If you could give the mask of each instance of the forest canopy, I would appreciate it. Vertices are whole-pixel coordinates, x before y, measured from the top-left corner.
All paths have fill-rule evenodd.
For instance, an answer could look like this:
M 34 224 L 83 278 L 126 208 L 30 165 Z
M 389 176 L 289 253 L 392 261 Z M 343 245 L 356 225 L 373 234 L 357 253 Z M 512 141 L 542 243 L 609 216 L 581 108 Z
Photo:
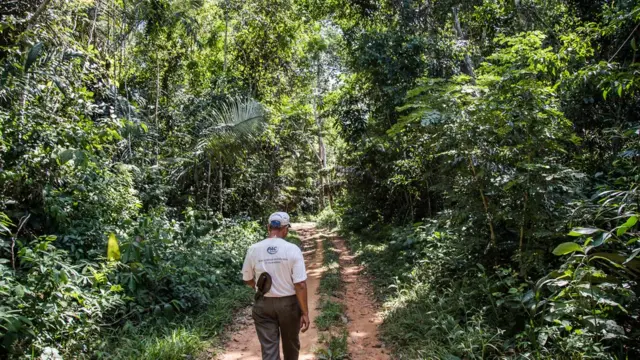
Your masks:
M 219 335 L 233 310 L 251 302 L 237 274 L 247 247 L 264 235 L 263 220 L 275 209 L 290 212 L 297 221 L 317 216 L 322 225 L 339 228 L 371 275 L 386 312 L 381 336 L 399 359 L 628 359 L 640 357 L 638 315 L 640 167 L 640 100 L 637 55 L 640 38 L 640 3 L 634 0 L 325 0 L 5 0 L 0 7 L 0 358 L 183 358 L 201 351 L 202 339 Z

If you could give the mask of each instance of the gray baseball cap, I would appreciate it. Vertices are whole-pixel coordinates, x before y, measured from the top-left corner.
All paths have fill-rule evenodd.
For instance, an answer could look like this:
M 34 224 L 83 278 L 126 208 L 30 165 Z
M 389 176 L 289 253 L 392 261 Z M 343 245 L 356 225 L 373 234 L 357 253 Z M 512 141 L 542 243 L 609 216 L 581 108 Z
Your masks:
M 278 228 L 291 225 L 290 224 L 290 219 L 289 215 L 285 212 L 276 212 L 272 214 L 271 214 L 268 221 L 269 225 L 274 228 Z

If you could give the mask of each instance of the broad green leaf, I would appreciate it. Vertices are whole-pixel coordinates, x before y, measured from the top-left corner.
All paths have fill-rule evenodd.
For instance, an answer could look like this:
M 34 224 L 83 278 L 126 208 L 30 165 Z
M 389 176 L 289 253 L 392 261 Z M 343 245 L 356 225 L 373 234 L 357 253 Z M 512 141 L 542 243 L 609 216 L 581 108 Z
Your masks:
M 638 221 L 638 217 L 634 215 L 635 216 L 631 216 L 623 225 L 624 226 L 629 227 L 629 228 L 634 226 Z
M 583 252 L 583 251 L 582 247 L 578 244 L 573 242 L 566 242 L 559 245 L 553 250 L 553 254 L 557 256 L 565 255 L 569 253 L 572 253 L 578 251 Z
M 60 152 L 59 152 L 57 157 L 60 164 L 63 165 L 74 158 L 75 150 L 73 149 L 66 149 Z
M 621 236 L 625 234 L 628 230 L 636 224 L 638 220 L 637 216 L 631 216 L 624 224 L 619 227 L 618 226 L 617 233 L 616 231 L 617 236 Z

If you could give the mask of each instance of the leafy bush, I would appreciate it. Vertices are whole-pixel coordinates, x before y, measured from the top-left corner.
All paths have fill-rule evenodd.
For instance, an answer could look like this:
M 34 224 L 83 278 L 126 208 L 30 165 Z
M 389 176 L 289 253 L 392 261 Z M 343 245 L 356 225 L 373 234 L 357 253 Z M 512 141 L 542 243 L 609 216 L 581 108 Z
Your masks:
M 240 307 L 250 305 L 253 299 L 253 291 L 245 286 L 237 286 L 217 295 L 215 299 L 211 299 L 210 305 L 203 310 L 194 314 L 181 314 L 173 318 L 161 317 L 146 318 L 141 324 L 127 323 L 119 329 L 114 329 L 108 340 L 108 345 L 98 353 L 101 357 L 111 359 L 149 359 L 178 360 L 186 357 L 195 355 L 207 345 L 207 340 L 217 337 L 233 319 L 235 310 Z
M 536 306 L 539 310 L 537 317 L 543 328 L 538 332 L 543 342 L 555 343 L 558 353 L 569 354 L 581 353 L 587 356 L 599 356 L 608 349 L 625 349 L 630 354 L 640 355 L 640 348 L 635 344 L 628 344 L 629 339 L 637 339 L 640 334 L 637 329 L 637 319 L 640 314 L 640 305 L 637 280 L 640 275 L 640 261 L 637 257 L 640 251 L 638 234 L 635 230 L 638 219 L 638 195 L 637 186 L 625 191 L 603 190 L 596 198 L 601 205 L 597 207 L 598 211 L 593 217 L 592 223 L 602 224 L 602 227 L 575 227 L 569 234 L 578 242 L 565 242 L 558 245 L 553 252 L 557 256 L 570 255 L 559 269 L 548 274 L 537 282 L 535 289 L 543 298 Z
M 334 211 L 331 207 L 327 207 L 318 214 L 316 219 L 318 226 L 326 228 L 330 228 L 330 229 L 338 227 L 340 224 L 340 217 Z
M 399 356 L 410 358 L 514 358 L 528 354 L 542 358 L 613 358 L 612 353 L 631 354 L 637 351 L 628 341 L 638 336 L 633 326 L 638 309 L 633 248 L 627 248 L 625 256 L 608 254 L 595 248 L 634 244 L 635 234 L 630 231 L 635 220 L 631 215 L 623 218 L 615 229 L 609 231 L 581 228 L 574 230 L 572 235 L 588 237 L 583 245 L 562 244 L 555 253 L 575 252 L 561 268 L 536 282 L 526 281 L 517 271 L 505 266 L 491 266 L 491 270 L 480 264 L 484 260 L 475 256 L 473 250 L 464 246 L 464 236 L 458 231 L 448 230 L 446 218 L 392 229 L 382 238 L 369 233 L 351 234 L 350 246 L 372 276 L 376 291 L 385 304 L 385 319 L 381 329 L 384 340 L 393 346 Z M 628 236 L 624 241 L 618 240 L 617 235 Z
M 127 300 L 120 286 L 109 280 L 111 274 L 116 271 L 116 265 L 107 263 L 73 263 L 67 252 L 52 245 L 55 237 L 48 237 L 20 247 L 16 258 L 19 268 L 14 272 L 4 263 L 0 263 L 2 278 L 0 282 L 0 292 L 3 296 L 2 313 L 0 317 L 0 325 L 4 330 L 2 336 L 2 350 L 15 355 L 34 352 L 38 354 L 47 348 L 57 349 L 61 355 L 67 357 L 88 354 L 94 349 L 101 346 L 102 341 L 99 335 L 102 326 L 112 320 L 123 311 Z
M 87 164 L 82 166 L 74 166 L 69 162 L 62 166 L 59 175 L 62 179 L 59 185 L 47 187 L 44 193 L 44 210 L 55 225 L 49 230 L 58 235 L 58 244 L 69 250 L 71 255 L 78 259 L 93 259 L 104 255 L 104 234 L 122 229 L 127 229 L 139 215 L 139 211 L 142 206 L 133 184 L 133 167 L 122 164 L 116 165 L 111 169 L 87 160 Z
M 47 237 L 26 245 L 19 244 L 16 261 L 17 271 L 13 272 L 5 257 L 0 264 L 0 271 L 3 275 L 0 285 L 0 291 L 6 299 L 1 305 L 0 326 L 4 329 L 2 337 L 2 349 L 16 355 L 27 353 L 39 354 L 44 351 L 56 351 L 62 356 L 87 357 L 109 351 L 110 344 L 102 336 L 112 326 L 132 326 L 151 315 L 151 319 L 172 319 L 195 310 L 211 308 L 211 325 L 220 328 L 230 314 L 229 310 L 247 301 L 220 301 L 229 292 L 237 300 L 247 292 L 236 292 L 242 285 L 238 274 L 246 249 L 258 239 L 260 228 L 255 222 L 226 221 L 206 236 L 199 238 L 181 236 L 183 225 L 157 214 L 153 217 L 143 217 L 130 236 L 121 236 L 120 246 L 122 254 L 120 261 L 76 262 L 67 252 L 54 247 L 55 237 Z M 199 350 L 201 333 L 211 334 L 199 328 L 195 334 L 177 329 L 167 338 L 145 347 L 145 357 L 152 358 L 170 348 L 178 354 Z M 4 255 L 11 253 L 9 243 L 3 240 L 1 250 Z M 218 307 L 223 305 L 225 317 L 220 318 Z M 181 358 L 168 356 L 163 358 Z

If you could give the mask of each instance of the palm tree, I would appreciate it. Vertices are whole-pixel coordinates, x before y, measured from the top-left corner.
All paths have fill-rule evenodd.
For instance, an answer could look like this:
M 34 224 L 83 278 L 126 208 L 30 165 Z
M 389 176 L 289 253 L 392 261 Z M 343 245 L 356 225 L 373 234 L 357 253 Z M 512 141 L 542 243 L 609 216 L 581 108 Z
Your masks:
M 208 209 L 211 195 L 211 176 L 213 166 L 217 166 L 219 186 L 219 212 L 223 212 L 224 199 L 223 195 L 224 191 L 223 170 L 225 164 L 236 158 L 238 154 L 255 142 L 257 136 L 261 131 L 265 122 L 265 111 L 263 105 L 254 99 L 237 97 L 222 101 L 214 106 L 207 106 L 205 110 L 200 113 L 202 117 L 194 136 L 197 140 L 195 146 L 186 158 L 181 159 L 186 166 L 182 166 L 179 177 L 193 170 L 197 187 L 197 172 L 200 165 L 207 164 L 207 190 L 205 202 Z

